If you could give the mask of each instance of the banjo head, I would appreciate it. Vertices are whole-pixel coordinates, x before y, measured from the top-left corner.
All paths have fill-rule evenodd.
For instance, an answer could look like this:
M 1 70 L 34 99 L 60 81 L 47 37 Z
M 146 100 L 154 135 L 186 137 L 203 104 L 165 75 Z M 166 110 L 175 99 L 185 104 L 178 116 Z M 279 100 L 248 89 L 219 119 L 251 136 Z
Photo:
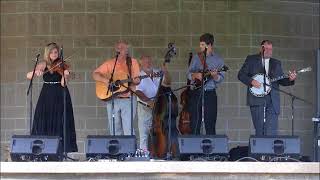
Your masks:
M 264 79 L 264 75 L 261 73 L 259 73 L 252 77 L 255 81 L 256 80 L 261 83 L 261 87 L 259 88 L 252 87 L 249 89 L 251 93 L 252 94 L 257 97 L 263 97 L 268 94 L 270 93 L 271 89 L 271 87 L 266 85 L 266 92 L 264 92 L 264 86 L 263 88 Z M 270 85 L 270 79 L 267 75 L 266 80 L 266 84 Z

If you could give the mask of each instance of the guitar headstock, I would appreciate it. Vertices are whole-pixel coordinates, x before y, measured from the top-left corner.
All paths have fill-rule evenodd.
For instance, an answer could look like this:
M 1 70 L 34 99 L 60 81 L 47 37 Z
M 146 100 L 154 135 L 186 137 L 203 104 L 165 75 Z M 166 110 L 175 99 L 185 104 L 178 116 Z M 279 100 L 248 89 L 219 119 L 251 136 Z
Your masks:
M 310 65 L 309 67 L 304 68 L 300 70 L 297 71 L 300 73 L 304 72 L 308 72 L 312 71 L 312 69 Z
M 170 43 L 169 42 L 168 47 L 165 57 L 165 63 L 170 63 L 171 59 L 175 54 L 176 56 L 176 48 L 174 43 Z

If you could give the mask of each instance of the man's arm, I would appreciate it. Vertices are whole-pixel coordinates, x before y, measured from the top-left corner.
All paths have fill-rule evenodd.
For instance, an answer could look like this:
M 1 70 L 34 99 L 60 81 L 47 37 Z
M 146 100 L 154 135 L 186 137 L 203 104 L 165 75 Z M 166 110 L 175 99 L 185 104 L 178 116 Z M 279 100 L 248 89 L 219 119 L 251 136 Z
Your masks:
M 139 64 L 136 59 L 132 59 L 132 70 L 131 68 L 132 72 L 132 77 L 133 79 L 132 84 L 134 85 L 138 85 L 140 82 L 139 73 L 140 75 L 140 69 Z
M 197 62 L 200 62 L 200 60 L 198 56 L 199 55 L 194 55 L 189 66 L 188 71 L 187 77 L 189 80 L 193 80 L 197 79 L 201 80 L 202 78 L 202 73 L 199 73 L 195 72 L 197 69 Z
M 95 81 L 99 81 L 107 84 L 109 83 L 110 76 L 111 76 L 108 70 L 109 69 L 108 66 L 107 62 L 105 62 L 96 69 L 93 71 L 92 76 Z
M 289 76 L 288 78 L 285 78 L 278 81 L 280 85 L 285 86 L 290 86 L 295 84 L 295 79 L 296 75 L 294 71 L 294 78 L 293 78 L 289 77 L 292 76 L 292 74 L 290 71 Z M 279 70 L 277 70 L 281 73 L 279 74 L 283 74 L 282 66 L 280 62 L 279 64 Z
M 248 76 L 249 72 L 249 57 L 248 55 L 244 63 L 238 73 L 238 79 L 243 83 L 246 85 L 251 87 L 253 85 L 251 84 L 253 80 L 252 78 Z
M 107 84 L 109 83 L 109 78 L 106 76 L 108 75 L 104 75 L 99 72 L 94 72 L 93 71 L 92 76 L 95 81 L 99 81 Z

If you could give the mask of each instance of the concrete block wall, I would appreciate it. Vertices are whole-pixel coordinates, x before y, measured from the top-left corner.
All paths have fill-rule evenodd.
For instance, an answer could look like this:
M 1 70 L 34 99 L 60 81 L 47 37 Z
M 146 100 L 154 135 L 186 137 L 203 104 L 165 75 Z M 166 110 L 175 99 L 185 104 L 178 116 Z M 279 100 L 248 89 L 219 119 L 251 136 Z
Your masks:
M 1 0 L 1 142 L 2 152 L 5 151 L 13 134 L 27 134 L 29 130 L 29 105 L 26 93 L 29 81 L 25 78 L 26 72 L 31 71 L 37 53 L 43 54 L 43 47 L 48 43 L 53 41 L 63 45 L 66 57 L 73 55 L 70 59 L 71 68 L 76 74 L 76 78 L 70 82 L 69 89 L 72 96 L 79 150 L 79 154 L 83 156 L 86 135 L 106 134 L 106 111 L 103 103 L 95 97 L 95 83 L 91 76 L 92 71 L 106 59 L 114 55 L 114 43 L 120 39 L 126 40 L 131 44 L 130 51 L 133 57 L 138 58 L 143 54 L 152 55 L 157 65 L 163 61 L 166 46 L 170 42 L 174 42 L 177 47 L 177 55 L 169 65 L 169 70 L 174 78 L 173 89 L 186 84 L 186 71 L 189 52 L 196 53 L 199 49 L 199 37 L 202 33 L 209 32 L 214 34 L 216 50 L 223 58 L 230 69 L 223 84 L 218 88 L 218 110 L 217 133 L 229 135 L 230 147 L 247 144 L 250 134 L 254 132 L 249 109 L 245 104 L 246 87 L 237 80 L 237 73 L 247 55 L 257 52 L 262 39 L 271 39 L 274 43 L 274 57 L 282 60 L 284 70 L 297 69 L 307 66 L 315 66 L 315 49 L 319 47 L 319 0 L 295 0 L 291 1 L 277 0 L 264 0 L 260 1 L 248 0 L 40 0 Z M 302 138 L 302 149 L 304 154 L 312 155 L 312 122 L 315 106 L 310 106 L 295 100 L 295 134 Z M 315 102 L 315 72 L 300 75 L 294 87 L 282 88 L 311 102 Z M 281 114 L 279 118 L 280 134 L 291 134 L 291 101 L 289 97 L 281 95 Z M 42 80 L 36 79 L 34 83 L 33 94 L 34 108 L 41 88 Z M 178 97 L 181 92 L 175 93 Z

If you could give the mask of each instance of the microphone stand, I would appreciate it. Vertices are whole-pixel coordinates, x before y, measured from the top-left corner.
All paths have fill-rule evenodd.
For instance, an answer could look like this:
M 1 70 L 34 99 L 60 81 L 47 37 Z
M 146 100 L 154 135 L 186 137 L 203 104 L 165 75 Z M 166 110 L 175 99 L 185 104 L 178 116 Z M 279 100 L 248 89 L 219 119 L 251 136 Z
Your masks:
M 115 61 L 111 75 L 110 79 L 109 80 L 109 86 L 107 92 L 107 94 L 110 90 L 111 92 L 111 107 L 112 113 L 111 111 L 112 115 L 112 129 L 113 133 L 112 131 L 113 136 L 115 136 L 115 120 L 114 103 L 114 98 L 113 94 L 115 85 L 116 85 L 114 81 L 113 83 L 114 70 L 115 72 L 116 65 L 118 60 L 119 52 L 117 52 Z
M 204 103 L 205 103 L 204 101 L 205 97 L 204 99 L 205 94 L 204 81 L 204 77 L 206 69 L 206 60 L 207 52 L 207 48 L 206 46 L 204 53 L 204 61 L 202 71 L 201 88 L 202 86 L 201 91 L 201 97 L 202 101 L 201 110 L 201 119 L 200 134 L 206 134 L 204 118 Z
M 61 66 L 63 71 L 62 72 L 62 77 L 64 81 L 64 87 L 62 87 L 63 89 L 63 145 L 64 143 L 63 150 L 64 160 L 66 160 L 68 158 L 66 148 L 66 132 L 67 134 L 66 125 L 66 118 L 67 120 L 66 113 L 66 96 L 67 84 L 64 72 L 64 63 L 63 50 L 63 46 L 61 46 L 60 57 L 61 62 L 60 66 Z
M 133 134 L 133 94 L 134 94 L 136 93 L 131 93 L 130 100 L 130 104 L 131 112 L 130 110 L 131 115 L 130 113 L 131 117 L 131 121 L 130 119 L 131 126 L 130 129 L 131 127 L 131 137 Z M 132 74 L 132 61 L 131 57 L 127 55 L 126 59 L 126 63 L 128 67 L 129 74 L 129 78 L 133 81 L 131 74 Z M 130 85 L 129 85 L 130 83 L 128 83 L 128 85 L 127 89 L 131 92 L 134 92 L 130 89 Z
M 31 136 L 32 130 L 32 118 L 33 114 L 32 116 L 33 112 L 32 114 L 33 110 L 32 95 L 32 89 L 34 76 L 35 72 L 39 59 L 40 54 L 39 53 L 36 57 L 36 61 L 34 66 L 32 76 L 30 80 L 27 92 L 27 97 L 30 93 L 30 97 L 29 104 L 30 102 L 29 113 L 30 117 L 29 126 L 29 133 Z
M 64 60 L 63 50 L 63 46 L 61 46 L 60 54 L 60 58 L 61 62 L 60 67 L 62 67 L 62 77 L 64 81 L 63 93 L 63 160 L 65 160 L 69 159 L 75 161 L 77 161 L 76 160 L 72 158 L 67 156 L 67 152 L 66 147 L 67 142 L 66 138 L 67 134 L 67 124 L 66 120 L 67 120 L 66 100 L 67 82 L 66 80 L 64 71 L 66 70 L 64 64 L 65 63 Z
M 291 97 L 291 119 L 292 125 L 291 129 L 292 133 L 291 133 L 293 137 L 294 135 L 294 100 L 296 99 L 301 101 L 309 105 L 314 105 L 310 102 L 309 102 L 306 100 L 296 96 L 291 93 L 287 92 L 276 87 L 272 86 L 272 84 L 268 85 L 270 84 L 263 83 L 266 85 L 264 86 L 268 86 L 275 90 L 276 90 L 285 94 Z
M 263 73 L 263 83 L 264 95 L 263 99 L 264 97 L 264 102 L 263 117 L 263 130 L 262 135 L 266 135 L 266 131 L 265 127 L 266 121 L 266 108 L 267 104 L 266 100 L 267 102 L 265 95 L 266 97 L 266 72 L 267 74 L 265 67 L 265 62 L 264 51 L 265 51 L 263 46 L 262 51 L 262 57 Z

